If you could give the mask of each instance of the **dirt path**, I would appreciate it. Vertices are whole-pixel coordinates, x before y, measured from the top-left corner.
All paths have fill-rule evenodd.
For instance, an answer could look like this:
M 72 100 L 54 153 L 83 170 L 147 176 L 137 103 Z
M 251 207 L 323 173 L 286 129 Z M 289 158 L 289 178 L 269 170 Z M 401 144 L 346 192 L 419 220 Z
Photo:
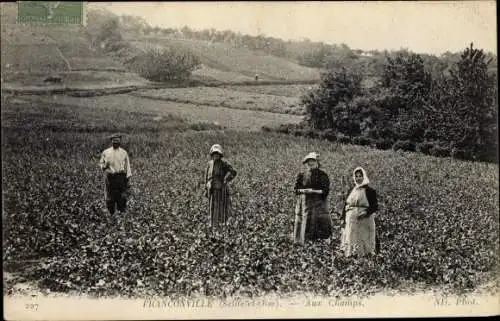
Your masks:
M 30 96 L 18 97 L 23 100 L 32 99 L 41 99 L 47 102 L 52 102 L 71 106 L 88 108 L 94 106 L 104 106 L 108 108 L 119 110 L 137 111 L 154 114 L 159 116 L 170 114 L 179 116 L 191 122 L 197 123 L 201 122 L 216 123 L 229 129 L 249 131 L 260 131 L 263 126 L 276 126 L 287 123 L 299 123 L 304 117 L 294 115 L 273 113 L 262 111 L 242 110 L 229 108 L 154 100 L 127 94 L 120 94 L 95 97 L 88 97 L 84 98 L 65 96 L 38 96 L 34 97 Z

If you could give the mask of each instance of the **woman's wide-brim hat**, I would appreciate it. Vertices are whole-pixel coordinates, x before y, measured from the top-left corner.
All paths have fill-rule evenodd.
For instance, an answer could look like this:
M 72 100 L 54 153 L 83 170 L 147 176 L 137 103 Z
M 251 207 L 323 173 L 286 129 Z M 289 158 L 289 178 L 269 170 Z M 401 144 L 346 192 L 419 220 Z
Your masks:
M 303 163 L 305 163 L 309 160 L 314 160 L 318 161 L 319 159 L 319 154 L 315 152 L 312 152 L 308 154 L 303 158 Z
M 216 144 L 212 146 L 210 150 L 210 155 L 214 155 L 212 154 L 217 153 L 221 155 L 222 157 L 223 153 L 223 150 L 221 145 L 217 144 Z

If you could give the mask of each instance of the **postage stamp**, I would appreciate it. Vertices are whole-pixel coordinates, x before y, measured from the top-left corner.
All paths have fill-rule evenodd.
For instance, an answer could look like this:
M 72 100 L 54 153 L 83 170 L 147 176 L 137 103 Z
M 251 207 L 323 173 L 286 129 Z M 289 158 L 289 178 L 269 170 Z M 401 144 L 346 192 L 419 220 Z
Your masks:
M 18 23 L 38 23 L 61 24 L 83 24 L 84 6 L 83 1 L 18 1 Z

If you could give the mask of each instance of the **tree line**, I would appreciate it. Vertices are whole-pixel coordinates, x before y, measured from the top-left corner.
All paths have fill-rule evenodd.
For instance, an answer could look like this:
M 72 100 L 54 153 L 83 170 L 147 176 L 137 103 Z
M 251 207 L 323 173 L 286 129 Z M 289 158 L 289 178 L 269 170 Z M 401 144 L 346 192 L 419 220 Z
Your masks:
M 463 159 L 497 162 L 498 141 L 498 96 L 496 73 L 490 70 L 493 58 L 472 44 L 459 54 L 458 62 L 439 70 L 431 71 L 423 56 L 409 51 L 400 51 L 386 58 L 382 65 L 381 76 L 374 86 L 368 88 L 361 86 L 365 75 L 355 68 L 333 67 L 322 73 L 320 86 L 301 98 L 307 112 L 306 120 L 300 125 L 284 125 L 279 128 L 265 129 L 302 136 L 317 137 L 339 142 L 373 146 L 378 148 L 420 152 L 436 156 L 450 156 Z

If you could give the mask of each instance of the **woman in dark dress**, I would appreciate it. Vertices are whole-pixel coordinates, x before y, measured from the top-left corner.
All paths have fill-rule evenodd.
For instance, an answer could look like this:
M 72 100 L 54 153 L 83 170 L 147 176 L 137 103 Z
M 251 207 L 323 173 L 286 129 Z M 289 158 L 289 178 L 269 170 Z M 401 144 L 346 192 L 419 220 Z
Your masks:
M 206 195 L 209 200 L 210 223 L 212 228 L 216 228 L 225 223 L 231 214 L 231 201 L 228 183 L 236 177 L 237 173 L 227 161 L 222 159 L 224 154 L 222 148 L 219 144 L 211 146 L 210 154 L 211 158 L 206 169 L 205 178 Z
M 305 171 L 298 174 L 295 185 L 295 193 L 297 197 L 295 212 L 294 242 L 303 244 L 307 240 L 327 239 L 331 236 L 332 230 L 332 225 L 331 218 L 328 211 L 327 199 L 329 194 L 330 184 L 329 177 L 324 171 L 320 169 L 319 156 L 317 153 L 310 153 L 302 160 L 306 167 Z

